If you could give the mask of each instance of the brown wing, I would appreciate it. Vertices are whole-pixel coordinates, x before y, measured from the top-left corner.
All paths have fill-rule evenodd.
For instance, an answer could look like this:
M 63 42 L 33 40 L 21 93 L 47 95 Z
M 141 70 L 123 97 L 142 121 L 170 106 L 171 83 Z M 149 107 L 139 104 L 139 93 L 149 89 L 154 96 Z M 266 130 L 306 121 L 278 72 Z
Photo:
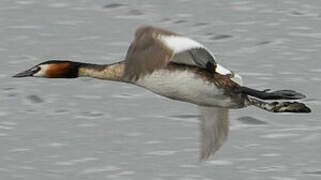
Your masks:
M 215 73 L 216 65 L 215 58 L 208 49 L 199 43 L 191 39 L 166 30 L 149 26 L 143 26 L 138 28 L 135 34 L 135 39 L 131 44 L 127 52 L 126 59 L 126 64 L 125 71 L 124 75 L 126 80 L 133 80 L 138 79 L 139 76 L 147 74 L 152 72 L 156 69 L 160 69 L 166 67 L 169 62 L 188 65 L 195 66 L 205 69 L 211 73 Z
M 145 74 L 150 73 L 156 69 L 162 68 L 167 65 L 174 55 L 174 51 L 165 46 L 157 37 L 159 34 L 166 35 L 177 35 L 175 33 L 161 29 L 153 27 L 147 26 L 143 26 L 138 28 L 135 34 L 135 39 L 131 44 L 127 52 L 126 59 L 126 64 L 124 76 L 128 79 L 136 79 L 140 76 Z

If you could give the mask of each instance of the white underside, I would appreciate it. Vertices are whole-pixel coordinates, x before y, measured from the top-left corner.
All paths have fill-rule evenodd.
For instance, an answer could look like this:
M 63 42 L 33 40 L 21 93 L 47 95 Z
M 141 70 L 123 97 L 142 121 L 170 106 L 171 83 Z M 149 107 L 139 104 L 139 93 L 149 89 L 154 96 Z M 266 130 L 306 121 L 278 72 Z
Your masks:
M 153 72 L 153 73 L 144 76 L 135 82 L 136 85 L 143 87 L 150 90 L 155 93 L 173 99 L 189 102 L 194 104 L 207 106 L 226 107 L 232 108 L 235 107 L 239 107 L 240 105 L 236 103 L 233 99 L 228 96 L 224 94 L 224 90 L 217 88 L 214 84 L 204 80 L 196 75 L 192 72 L 188 71 L 183 71 L 179 70 L 173 71 L 162 69 Z

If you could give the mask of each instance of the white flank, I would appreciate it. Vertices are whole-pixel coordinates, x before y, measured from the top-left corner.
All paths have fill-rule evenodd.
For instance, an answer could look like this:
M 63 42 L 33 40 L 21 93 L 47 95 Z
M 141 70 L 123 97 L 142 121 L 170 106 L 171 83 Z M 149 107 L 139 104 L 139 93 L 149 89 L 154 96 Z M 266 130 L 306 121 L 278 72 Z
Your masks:
M 37 73 L 33 74 L 33 76 L 41 77 L 45 77 L 46 76 L 46 72 L 48 68 L 49 65 L 45 64 L 41 65 L 39 65 L 40 69 Z M 36 66 L 35 68 L 37 68 Z
M 135 84 L 150 90 L 158 94 L 169 98 L 178 100 L 188 102 L 199 105 L 214 106 L 225 107 L 229 107 L 231 108 L 239 106 L 238 102 L 233 101 L 230 97 L 225 95 L 223 89 L 217 88 L 214 84 L 210 83 L 203 79 L 195 76 L 194 72 L 186 71 L 175 71 L 161 70 L 157 70 L 150 74 L 142 77 L 142 78 L 135 82 Z

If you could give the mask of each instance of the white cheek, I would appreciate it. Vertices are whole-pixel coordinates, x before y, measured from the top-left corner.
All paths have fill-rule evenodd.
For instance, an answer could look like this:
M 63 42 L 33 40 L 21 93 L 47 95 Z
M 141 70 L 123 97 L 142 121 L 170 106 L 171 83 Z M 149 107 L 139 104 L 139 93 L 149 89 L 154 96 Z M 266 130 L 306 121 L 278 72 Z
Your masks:
M 40 67 L 41 69 L 36 73 L 32 75 L 38 77 L 42 77 L 46 76 L 46 72 L 48 68 L 48 65 L 40 65 Z

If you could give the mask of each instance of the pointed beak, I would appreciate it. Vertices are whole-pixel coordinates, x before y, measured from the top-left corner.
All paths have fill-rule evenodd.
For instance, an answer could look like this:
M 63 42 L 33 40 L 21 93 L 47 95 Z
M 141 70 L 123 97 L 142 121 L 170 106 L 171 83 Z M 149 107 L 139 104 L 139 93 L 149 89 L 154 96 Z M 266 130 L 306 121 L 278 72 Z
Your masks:
M 17 78 L 24 77 L 32 76 L 34 73 L 35 72 L 31 70 L 33 69 L 29 69 L 25 71 L 24 71 L 13 76 L 13 77 Z

